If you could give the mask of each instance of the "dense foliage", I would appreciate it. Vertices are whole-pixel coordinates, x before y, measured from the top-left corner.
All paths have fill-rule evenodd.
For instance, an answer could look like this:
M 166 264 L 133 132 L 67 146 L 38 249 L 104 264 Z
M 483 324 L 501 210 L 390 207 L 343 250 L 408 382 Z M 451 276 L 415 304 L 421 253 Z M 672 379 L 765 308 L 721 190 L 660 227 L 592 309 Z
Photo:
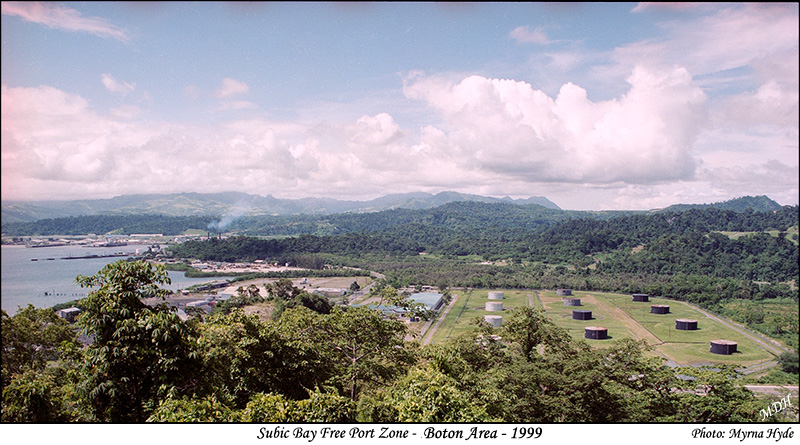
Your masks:
M 798 248 L 796 229 L 798 225 L 798 206 L 786 207 L 771 212 L 735 211 L 712 208 L 645 214 L 621 214 L 613 218 L 566 218 L 562 221 L 535 219 L 524 207 L 500 204 L 456 203 L 419 213 L 410 211 L 383 212 L 369 216 L 349 216 L 360 221 L 371 220 L 376 223 L 367 230 L 327 236 L 305 235 L 299 237 L 267 240 L 245 237 L 189 242 L 174 247 L 171 252 L 178 257 L 217 260 L 287 259 L 293 256 L 314 257 L 326 264 L 353 266 L 383 274 L 392 286 L 399 287 L 422 284 L 450 287 L 500 288 L 557 288 L 625 292 L 642 292 L 691 302 L 716 311 L 724 311 L 724 302 L 737 299 L 756 301 L 782 299 L 797 302 Z M 753 320 L 742 321 L 752 327 L 796 346 L 797 323 L 784 323 L 776 319 L 763 324 Z M 724 232 L 742 234 L 735 238 Z
M 197 216 L 175 217 L 160 215 L 144 214 L 146 215 L 98 215 L 43 219 L 32 222 L 10 222 L 2 224 L 2 230 L 4 235 L 19 237 L 24 236 L 36 236 L 63 235 L 80 236 L 90 234 L 108 234 L 112 233 L 126 235 L 140 233 L 160 233 L 166 235 L 176 235 L 181 234 L 190 229 L 206 230 L 215 218 L 211 216 Z
M 120 261 L 79 282 L 97 289 L 76 305 L 84 310 L 76 325 L 93 341 L 81 347 L 73 331 L 50 311 L 29 307 L 12 316 L 3 313 L 3 420 L 17 422 L 105 421 L 394 422 L 756 422 L 759 409 L 751 392 L 739 386 L 737 373 L 727 367 L 672 370 L 646 355 L 645 345 L 627 340 L 596 350 L 572 339 L 535 309 L 515 309 L 498 329 L 484 326 L 445 345 L 425 346 L 407 339 L 406 325 L 365 308 L 332 308 L 324 299 L 296 290 L 286 278 L 268 287 L 266 297 L 249 285 L 205 319 L 181 320 L 169 305 L 144 305 L 143 298 L 163 296 L 162 286 L 168 278 L 162 266 Z M 782 370 L 797 373 L 798 315 L 783 308 L 798 303 L 798 206 L 767 212 L 735 211 L 707 208 L 673 212 L 590 215 L 503 204 L 457 203 L 423 211 L 398 211 L 294 219 L 299 236 L 273 239 L 239 236 L 181 243 L 170 250 L 175 257 L 229 262 L 265 259 L 313 267 L 353 267 L 385 275 L 385 283 L 373 290 L 397 296 L 396 287 L 425 284 L 446 288 L 563 288 L 648 294 L 691 302 L 719 312 L 793 346 L 796 352 L 779 357 Z M 273 318 L 267 322 L 244 314 L 238 307 L 255 302 L 271 303 Z M 287 227 L 289 220 L 265 219 L 259 231 Z M 171 233 L 163 227 L 135 231 Z
M 736 373 L 729 369 L 672 369 L 645 355 L 645 344 L 622 340 L 608 348 L 592 349 L 584 341 L 576 342 L 537 310 L 529 308 L 512 310 L 503 328 L 484 327 L 445 345 L 427 346 L 408 340 L 406 324 L 365 307 L 335 308 L 326 315 L 301 306 L 286 310 L 278 321 L 262 321 L 239 310 L 212 316 L 204 322 L 180 320 L 166 305 L 144 306 L 142 298 L 163 294 L 158 285 L 165 282 L 164 268 L 138 262 L 117 262 L 106 267 L 95 276 L 78 278 L 83 283 L 100 287 L 90 295 L 77 324 L 95 339 L 84 348 L 77 347 L 73 337 L 66 339 L 48 366 L 35 365 L 10 369 L 3 381 L 2 420 L 17 422 L 63 421 L 124 422 L 458 422 L 745 422 L 758 421 L 758 405 L 752 393 L 740 386 Z M 4 347 L 7 335 L 24 345 L 52 345 L 55 339 L 37 334 L 30 310 L 11 317 L 4 315 Z M 4 348 L 3 361 L 20 363 L 31 348 Z M 282 284 L 271 290 L 279 298 L 289 297 L 297 291 Z M 679 378 L 679 374 L 691 374 L 694 379 Z
M 524 216 L 520 206 L 494 204 L 458 203 L 434 209 L 439 217 L 431 216 L 427 223 L 413 222 L 375 231 L 350 232 L 334 236 L 303 235 L 298 237 L 266 240 L 249 237 L 236 237 L 188 242 L 174 247 L 171 252 L 178 257 L 225 261 L 249 261 L 266 258 L 277 259 L 300 255 L 330 254 L 348 258 L 351 263 L 362 263 L 367 255 L 386 255 L 397 258 L 423 252 L 441 257 L 476 256 L 486 260 L 509 260 L 516 263 L 532 262 L 581 268 L 591 267 L 609 273 L 672 275 L 684 274 L 772 282 L 790 281 L 798 276 L 798 243 L 786 236 L 786 230 L 798 225 L 798 207 L 786 207 L 774 212 L 737 212 L 714 209 L 626 216 L 606 220 L 594 219 L 578 219 L 546 224 Z M 375 215 L 377 222 L 386 218 L 396 222 L 404 218 L 382 211 L 381 216 Z M 730 238 L 719 231 L 753 232 L 748 236 Z M 777 231 L 777 236 L 767 235 L 766 230 Z

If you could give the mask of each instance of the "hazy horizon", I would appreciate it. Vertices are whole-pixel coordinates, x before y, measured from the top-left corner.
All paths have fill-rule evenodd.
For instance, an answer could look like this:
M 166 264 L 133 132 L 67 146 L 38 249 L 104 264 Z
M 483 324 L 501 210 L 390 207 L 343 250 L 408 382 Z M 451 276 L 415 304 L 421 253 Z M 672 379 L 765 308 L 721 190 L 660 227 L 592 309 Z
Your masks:
M 322 198 L 363 202 L 390 194 L 449 191 L 500 198 L 542 196 L 566 210 L 649 210 L 676 204 L 705 204 L 764 194 L 782 205 L 796 205 L 800 196 L 798 4 L 722 3 L 496 3 L 114 2 L 2 2 L 2 201 L 96 200 L 135 194 L 210 193 L 234 191 L 283 199 Z
M 566 208 L 545 196 L 537 195 L 514 197 L 506 195 L 499 196 L 481 195 L 473 195 L 478 196 L 492 198 L 500 200 L 505 199 L 511 199 L 516 201 L 534 198 L 542 198 L 546 199 L 557 206 L 562 210 L 569 211 L 635 211 L 656 210 L 673 205 L 700 205 L 715 204 L 752 195 L 745 195 L 717 201 L 709 202 L 676 202 L 667 204 L 661 207 L 655 207 L 648 209 L 594 209 Z M 322 196 L 311 196 L 295 198 L 286 198 L 270 194 L 264 195 L 253 193 L 241 192 L 233 190 L 210 192 L 207 194 L 244 193 L 253 196 L 258 196 L 264 198 L 268 196 L 280 200 L 293 200 L 314 199 L 344 201 L 355 202 L 367 202 L 395 195 L 407 195 L 425 193 L 431 196 L 435 196 L 440 193 L 454 193 L 450 190 L 446 190 L 438 193 L 417 192 L 392 193 L 360 199 L 341 199 Z M 73 200 L 33 200 L 29 201 L 3 200 L 3 204 L 14 203 L 29 203 L 62 202 L 93 200 L 108 200 L 128 196 L 147 195 L 160 196 L 190 194 L 206 194 L 203 192 L 176 192 L 174 193 L 154 193 L 117 195 L 107 198 L 93 198 Z M 782 206 L 798 204 L 785 204 L 773 199 L 769 196 L 765 195 L 756 195 L 759 196 L 766 196 Z M 230 203 L 234 207 L 242 203 Z

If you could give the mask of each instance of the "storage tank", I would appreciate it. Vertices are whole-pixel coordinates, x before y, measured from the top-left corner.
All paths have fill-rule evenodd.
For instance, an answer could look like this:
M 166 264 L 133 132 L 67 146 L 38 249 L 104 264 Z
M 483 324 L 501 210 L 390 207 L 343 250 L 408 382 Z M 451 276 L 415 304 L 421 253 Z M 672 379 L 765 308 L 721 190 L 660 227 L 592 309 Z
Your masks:
M 601 327 L 591 326 L 585 328 L 585 339 L 596 339 L 598 340 L 607 339 L 607 328 Z
M 675 325 L 676 330 L 697 330 L 697 326 L 698 324 L 697 320 L 687 319 L 676 319 L 676 327 Z
M 649 295 L 647 294 L 633 294 L 632 297 L 634 302 L 648 302 L 649 300 Z
M 715 354 L 730 355 L 737 352 L 737 343 L 733 341 L 725 340 L 714 340 L 710 342 L 710 352 Z
M 488 293 L 488 299 L 491 300 L 503 300 L 504 298 L 504 293 L 502 292 L 497 291 L 493 291 Z
M 592 319 L 592 311 L 588 310 L 573 310 L 572 313 L 572 318 L 575 320 L 588 320 Z
M 570 289 L 558 289 L 557 291 L 557 295 L 560 296 L 571 296 L 572 294 L 572 290 Z
M 650 312 L 654 314 L 668 314 L 669 312 L 669 306 L 667 305 L 653 305 L 651 306 L 651 310 Z
M 503 311 L 503 302 L 501 301 L 487 301 L 485 304 L 485 310 L 488 311 Z
M 581 306 L 581 299 L 579 298 L 566 298 L 562 299 L 564 306 Z
M 484 320 L 489 324 L 494 327 L 500 327 L 502 322 L 502 316 L 494 315 L 486 315 L 485 317 L 484 315 Z

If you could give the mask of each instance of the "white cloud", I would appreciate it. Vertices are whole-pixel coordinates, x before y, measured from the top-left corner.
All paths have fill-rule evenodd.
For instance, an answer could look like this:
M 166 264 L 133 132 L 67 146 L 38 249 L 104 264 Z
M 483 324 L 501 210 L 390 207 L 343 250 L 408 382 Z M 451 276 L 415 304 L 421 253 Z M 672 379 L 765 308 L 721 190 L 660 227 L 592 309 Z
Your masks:
M 690 2 L 640 2 L 630 11 L 636 13 L 651 10 L 662 10 L 683 11 L 698 8 L 698 4 Z
M 679 64 L 685 67 L 695 76 L 705 75 L 747 66 L 759 59 L 785 56 L 787 50 L 797 51 L 798 38 L 797 6 L 790 4 L 734 4 L 692 20 L 672 21 L 661 23 L 667 35 L 663 39 L 642 41 L 616 48 L 613 57 L 625 68 L 642 63 L 668 65 Z
M 394 121 L 392 117 L 386 113 L 381 113 L 375 116 L 362 116 L 356 123 L 355 133 L 350 140 L 353 144 L 380 145 L 384 145 L 393 141 L 402 136 L 399 127 Z
M 70 8 L 39 2 L 23 2 L 5 1 L 0 4 L 2 14 L 20 17 L 27 21 L 44 25 L 50 28 L 67 31 L 86 32 L 102 37 L 110 37 L 123 42 L 128 42 L 130 38 L 128 31 L 113 24 L 101 17 L 83 17 L 79 11 Z
M 408 98 L 421 99 L 442 112 L 445 121 L 441 129 L 447 136 L 446 145 L 437 149 L 448 154 L 465 168 L 484 169 L 525 180 L 542 182 L 647 183 L 688 178 L 694 174 L 694 164 L 690 150 L 704 120 L 706 98 L 685 70 L 677 67 L 665 72 L 654 72 L 638 67 L 628 79 L 632 87 L 620 98 L 602 102 L 588 101 L 585 90 L 573 84 L 564 85 L 555 100 L 524 82 L 471 76 L 454 85 L 422 77 L 405 88 Z
M 550 43 L 548 38 L 542 27 L 538 27 L 532 30 L 526 26 L 519 26 L 510 32 L 509 36 L 516 40 L 519 43 L 525 43 L 546 44 Z
M 765 194 L 788 204 L 797 190 L 796 167 L 797 145 L 784 147 L 766 157 L 755 148 L 764 137 L 753 133 L 747 141 L 731 139 L 741 153 L 712 149 L 730 130 L 703 131 L 707 99 L 683 67 L 657 72 L 639 67 L 628 76 L 628 91 L 607 101 L 592 101 L 583 87 L 568 82 L 554 95 L 548 95 L 525 82 L 472 76 L 455 81 L 419 74 L 408 79 L 404 94 L 424 104 L 438 116 L 437 124 L 425 124 L 415 131 L 404 127 L 388 111 L 348 118 L 311 121 L 275 121 L 250 113 L 251 117 L 203 126 L 144 121 L 138 107 L 122 106 L 104 114 L 94 109 L 85 98 L 50 87 L 2 88 L 2 199 L 64 199 L 111 196 L 120 194 L 234 190 L 285 197 L 320 196 L 362 200 L 388 193 L 454 190 L 498 196 L 544 195 L 565 208 L 623 209 L 657 207 L 707 196 L 709 202 L 750 194 Z M 792 137 L 770 139 L 771 146 L 792 144 Z
M 226 99 L 237 96 L 249 93 L 249 87 L 246 83 L 230 78 L 225 78 L 222 80 L 222 84 L 215 92 L 215 96 L 220 99 Z
M 124 96 L 131 92 L 135 90 L 135 83 L 130 83 L 118 81 L 108 74 L 101 74 L 101 80 L 103 84 L 109 91 L 120 94 Z
M 755 92 L 747 92 L 727 98 L 722 103 L 723 107 L 720 111 L 717 121 L 720 126 L 730 127 L 739 129 L 764 125 L 773 125 L 779 127 L 796 127 L 800 118 L 798 111 L 798 104 L 800 100 L 800 95 L 797 90 L 788 90 L 784 88 L 776 81 L 770 81 L 760 86 Z

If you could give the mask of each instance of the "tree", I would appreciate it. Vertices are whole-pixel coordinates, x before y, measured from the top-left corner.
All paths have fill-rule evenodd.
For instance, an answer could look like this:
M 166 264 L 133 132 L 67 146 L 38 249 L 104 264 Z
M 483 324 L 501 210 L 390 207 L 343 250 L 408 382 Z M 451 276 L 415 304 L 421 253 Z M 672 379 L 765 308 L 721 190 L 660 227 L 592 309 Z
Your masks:
M 142 262 L 119 261 L 106 266 L 93 277 L 78 276 L 77 281 L 84 287 L 97 287 L 84 301 L 85 309 L 77 324 L 94 341 L 85 351 L 82 369 L 84 376 L 80 390 L 91 414 L 96 420 L 118 422 L 141 422 L 147 419 L 160 397 L 168 395 L 175 396 L 182 392 L 191 392 L 191 377 L 197 369 L 196 355 L 191 342 L 195 334 L 192 325 L 183 322 L 175 313 L 175 309 L 164 303 L 152 306 L 146 304 L 141 300 L 151 297 L 165 298 L 167 291 L 158 286 L 169 283 L 169 278 L 163 266 Z
M 382 319 L 378 312 L 364 306 L 345 309 L 334 307 L 328 315 L 319 314 L 302 307 L 286 311 L 280 321 L 286 336 L 313 354 L 318 365 L 317 374 L 326 378 L 325 382 L 341 390 L 352 400 L 356 400 L 357 396 L 364 385 L 385 383 L 402 371 L 404 367 L 413 361 L 413 356 L 409 350 L 409 346 L 404 340 L 406 329 L 404 324 L 396 320 Z
M 163 422 L 176 423 L 205 422 L 235 422 L 239 421 L 239 413 L 220 402 L 213 395 L 208 397 L 196 398 L 168 399 L 162 400 L 148 418 L 146 422 Z
M 660 419 L 665 421 L 691 423 L 728 423 L 753 422 L 758 412 L 763 406 L 757 402 L 754 394 L 736 382 L 741 378 L 733 366 L 726 365 L 717 366 L 691 367 L 681 368 L 681 374 L 694 378 L 684 382 L 684 391 L 676 395 L 674 414 Z
M 787 352 L 782 354 L 778 357 L 778 361 L 781 367 L 782 371 L 792 374 L 798 374 L 798 370 L 800 366 L 797 349 L 792 352 Z
M 537 308 L 523 307 L 512 310 L 504 325 L 502 331 L 505 338 L 517 345 L 519 353 L 529 361 L 533 361 L 544 352 L 544 348 L 553 348 L 557 350 L 572 349 L 574 345 L 568 333 L 557 326 L 545 316 L 543 311 Z
M 55 384 L 45 373 L 32 370 L 27 370 L 22 374 L 15 377 L 8 385 L 3 388 L 2 395 L 3 400 L 2 411 L 2 422 L 33 422 L 37 423 L 50 422 L 58 422 L 66 420 L 68 416 L 64 415 L 56 396 L 57 388 Z
M 38 309 L 30 304 L 25 308 L 20 310 L 12 317 L 2 310 L 2 388 L 6 386 L 14 375 L 22 373 L 27 370 L 43 370 L 48 360 L 55 360 L 58 356 L 58 350 L 62 342 L 74 342 L 76 337 L 68 322 L 61 318 L 51 309 Z
M 376 423 L 419 422 L 427 423 L 456 422 L 473 423 L 493 421 L 483 407 L 473 401 L 469 394 L 459 389 L 458 381 L 446 375 L 429 364 L 426 364 L 412 369 L 387 390 L 385 394 L 365 398 L 360 405 L 359 421 Z
M 255 393 L 276 393 L 292 398 L 301 398 L 307 395 L 303 387 L 313 386 L 316 382 L 304 380 L 312 373 L 303 367 L 303 358 L 282 334 L 278 326 L 271 322 L 261 322 L 257 315 L 245 315 L 242 310 L 238 309 L 226 315 L 214 315 L 198 328 L 197 348 L 202 367 L 198 375 L 198 385 L 203 394 L 213 394 L 215 399 L 235 408 L 242 408 Z
M 308 397 L 302 400 L 292 400 L 276 394 L 258 394 L 253 397 L 242 412 L 242 422 L 277 422 L 286 423 L 290 422 L 315 423 L 352 423 L 355 419 L 356 404 L 350 399 L 331 392 L 326 392 L 319 389 L 309 392 Z
M 322 296 L 315 293 L 309 293 L 304 291 L 299 294 L 287 302 L 285 306 L 287 309 L 299 306 L 305 307 L 321 314 L 329 314 L 332 308 L 332 307 L 327 297 Z
M 287 301 L 292 299 L 300 294 L 302 290 L 294 286 L 292 280 L 286 278 L 282 278 L 273 283 L 266 285 L 267 293 L 274 299 L 281 301 Z

